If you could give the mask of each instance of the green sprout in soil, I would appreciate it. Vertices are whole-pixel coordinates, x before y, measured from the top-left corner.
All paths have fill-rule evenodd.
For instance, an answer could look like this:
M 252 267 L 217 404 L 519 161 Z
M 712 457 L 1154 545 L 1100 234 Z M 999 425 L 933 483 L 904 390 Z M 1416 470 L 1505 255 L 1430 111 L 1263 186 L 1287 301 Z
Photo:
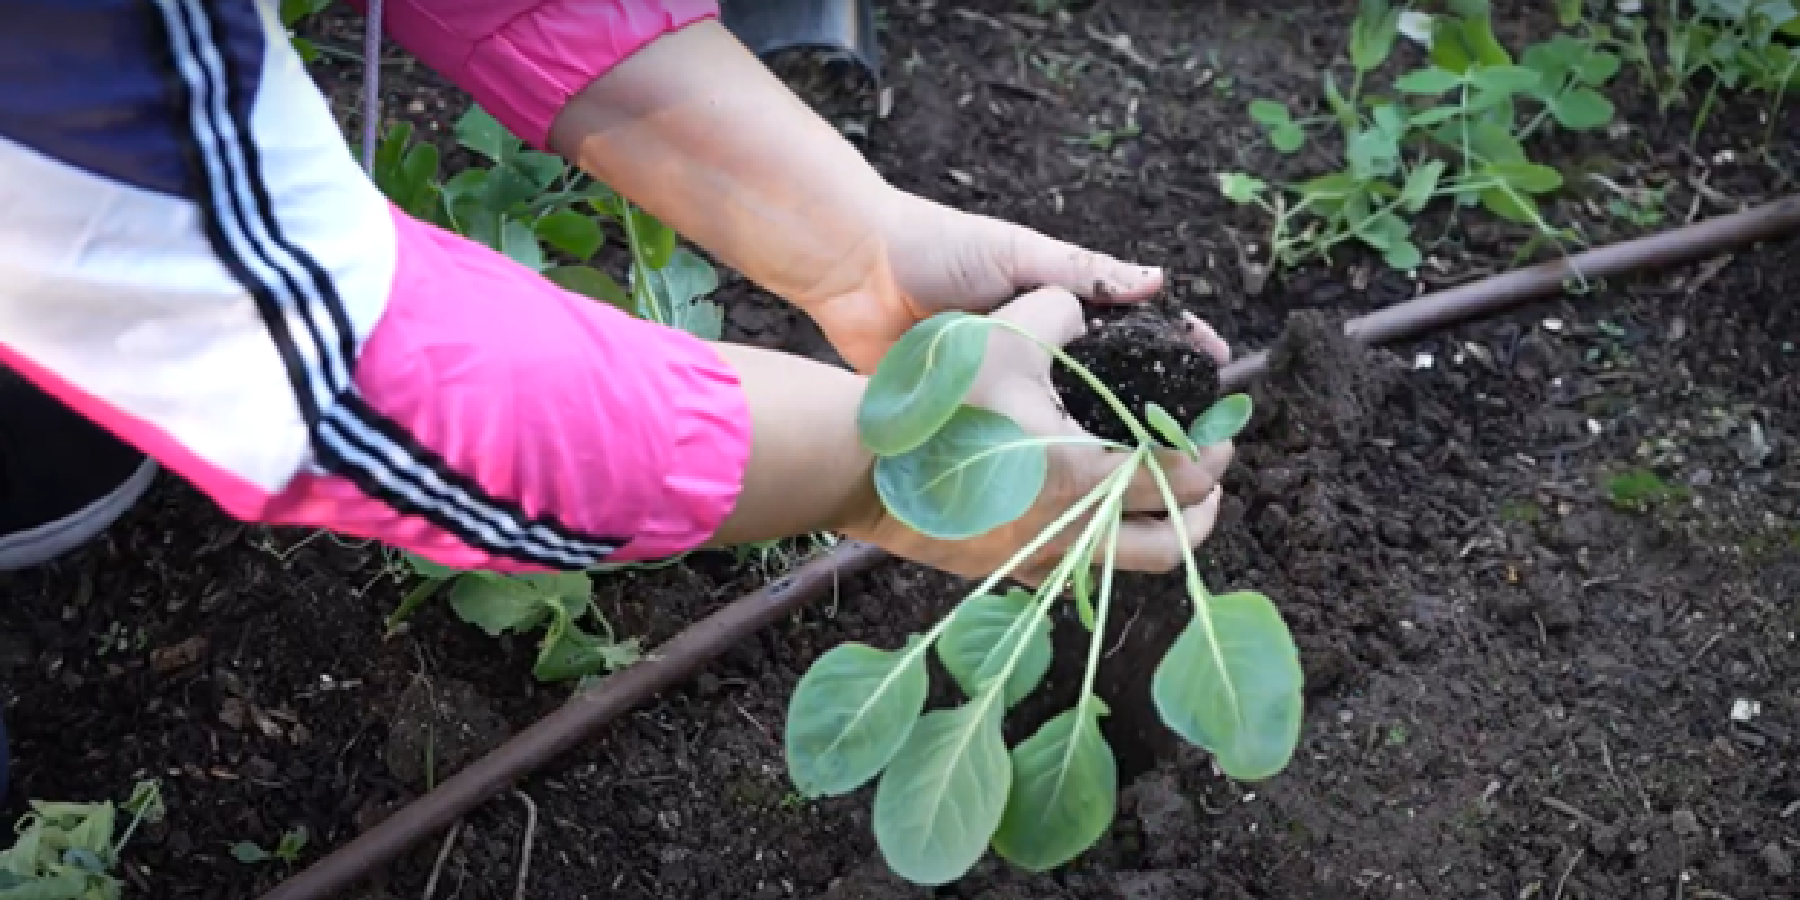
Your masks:
M 0 851 L 0 900 L 119 900 L 122 895 L 122 883 L 111 873 L 141 821 L 159 822 L 166 813 L 157 781 L 142 781 L 135 785 L 129 799 L 121 806 L 133 816 L 123 835 L 113 837 L 118 811 L 111 802 L 85 803 L 31 801 L 31 809 L 15 825 L 17 840 L 11 848 Z
M 1233 438 L 1250 420 L 1251 400 L 1240 393 L 1220 399 L 1185 429 L 1155 403 L 1136 415 L 1104 384 L 1060 348 L 1032 339 L 1103 398 L 1135 438 L 1135 447 L 1094 438 L 1037 438 L 1001 414 L 963 403 L 981 368 L 991 328 L 1021 329 L 990 317 L 947 311 L 914 326 L 890 351 L 871 378 L 858 418 L 862 439 L 876 454 L 876 489 L 890 513 L 921 533 L 947 540 L 972 538 L 1016 519 L 1032 508 L 1047 477 L 1047 444 L 1094 441 L 1128 454 L 1126 463 L 1017 552 L 931 629 L 893 650 L 846 642 L 820 657 L 804 675 L 790 701 L 785 738 L 790 778 L 807 798 L 850 793 L 878 777 L 872 821 L 877 844 L 892 870 L 916 884 L 941 885 L 961 877 L 990 848 L 1017 866 L 1040 872 L 1064 865 L 1099 840 L 1113 818 L 1118 786 L 1115 759 L 1098 726 L 1109 706 L 1093 692 L 1112 594 L 1125 491 L 1135 471 L 1145 470 L 1160 489 L 1172 526 L 1187 547 L 1179 504 L 1154 451 L 1165 446 L 1189 454 Z M 1269 778 L 1286 767 L 1297 744 L 1302 712 L 1302 675 L 1296 647 L 1273 602 L 1253 591 L 1211 594 L 1190 551 L 1182 564 L 1195 615 L 1155 670 L 1151 697 L 1166 726 L 1212 754 L 1223 773 L 1246 782 Z M 1092 636 L 1077 703 L 1008 751 L 1001 731 L 1004 714 L 1037 688 L 1053 661 L 1050 609 L 1067 592 Z M 1093 512 L 1037 591 L 994 589 L 1034 554 Z M 967 699 L 962 705 L 927 712 L 927 655 L 932 649 Z
M 1560 171 L 1529 159 L 1526 143 L 1552 125 L 1577 132 L 1602 128 L 1613 120 L 1614 106 L 1600 91 L 1619 71 L 1621 58 L 1592 39 L 1562 34 L 1528 48 L 1518 61 L 1494 36 L 1487 0 L 1451 0 L 1452 13 L 1432 15 L 1430 63 L 1396 79 L 1392 96 L 1364 93 L 1365 80 L 1389 61 L 1398 33 L 1401 10 L 1384 0 L 1364 0 L 1350 32 L 1349 55 L 1355 78 L 1345 91 L 1328 70 L 1323 76 L 1327 114 L 1298 120 L 1279 100 L 1259 99 L 1249 104 L 1249 116 L 1265 128 L 1272 144 L 1284 154 L 1298 153 L 1314 126 L 1336 127 L 1343 139 L 1343 169 L 1277 189 L 1247 173 L 1225 173 L 1219 179 L 1223 195 L 1234 203 L 1255 205 L 1274 217 L 1270 235 L 1271 260 L 1290 267 L 1313 257 L 1329 259 L 1336 247 L 1354 241 L 1374 249 L 1393 269 L 1412 270 L 1424 261 L 1409 219 L 1439 199 L 1452 199 L 1458 208 L 1477 207 L 1533 230 L 1532 246 L 1546 240 L 1560 247 L 1575 235 L 1551 225 L 1539 209 L 1538 199 L 1564 186 Z
M 289 866 L 295 865 L 309 842 L 309 831 L 303 826 L 297 826 L 284 832 L 273 849 L 265 849 L 253 842 L 241 841 L 232 845 L 231 852 L 234 858 L 247 865 L 253 865 L 277 861 Z
M 1612 475 L 1605 479 L 1603 488 L 1607 501 L 1617 509 L 1635 512 L 1644 512 L 1661 503 L 1687 499 L 1688 493 L 1684 486 L 1669 483 L 1652 470 L 1638 468 Z

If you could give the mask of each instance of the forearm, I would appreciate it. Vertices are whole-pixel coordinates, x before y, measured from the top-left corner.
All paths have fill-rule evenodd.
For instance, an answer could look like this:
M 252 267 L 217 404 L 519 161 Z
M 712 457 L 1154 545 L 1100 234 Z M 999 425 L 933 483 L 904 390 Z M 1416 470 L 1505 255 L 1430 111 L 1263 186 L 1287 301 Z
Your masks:
M 661 36 L 619 63 L 573 97 L 554 120 L 549 146 L 763 287 L 805 308 L 812 299 L 836 296 L 858 286 L 867 273 L 887 269 L 878 264 L 883 248 L 871 226 L 880 219 L 878 206 L 896 194 L 850 143 L 797 97 L 716 20 L 704 20 Z
M 838 531 L 855 525 L 875 504 L 872 476 L 873 460 L 858 438 L 855 421 L 866 380 L 858 375 L 794 355 L 731 344 L 715 344 L 715 349 L 737 374 L 749 412 L 752 433 L 750 455 L 736 505 L 709 544 L 725 546 L 822 531 Z

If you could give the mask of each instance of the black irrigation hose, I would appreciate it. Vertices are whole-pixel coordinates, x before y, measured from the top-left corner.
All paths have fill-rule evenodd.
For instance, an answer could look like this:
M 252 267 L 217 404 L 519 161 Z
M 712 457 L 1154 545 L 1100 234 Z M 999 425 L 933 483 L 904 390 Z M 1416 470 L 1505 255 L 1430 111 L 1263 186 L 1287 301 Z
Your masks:
M 883 550 L 849 541 L 784 578 L 729 605 L 677 635 L 642 662 L 607 678 L 360 836 L 264 895 L 262 900 L 323 900 L 341 895 L 360 878 L 402 854 L 651 697 L 693 674 L 717 655 L 786 616 L 839 583 L 890 558 Z M 1737 247 L 1800 231 L 1800 195 L 1744 211 L 1499 275 L 1395 305 L 1347 322 L 1345 331 L 1373 345 L 1404 340 L 1560 292 L 1577 274 L 1592 279 L 1694 262 Z M 1243 387 L 1263 372 L 1267 353 L 1257 352 L 1224 368 L 1220 378 L 1227 387 Z

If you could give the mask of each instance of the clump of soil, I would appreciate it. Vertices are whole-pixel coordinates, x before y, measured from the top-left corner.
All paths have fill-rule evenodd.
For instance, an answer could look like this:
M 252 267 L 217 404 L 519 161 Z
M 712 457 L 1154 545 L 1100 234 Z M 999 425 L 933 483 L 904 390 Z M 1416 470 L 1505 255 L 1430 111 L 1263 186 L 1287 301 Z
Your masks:
M 1219 392 L 1218 366 L 1214 360 L 1195 348 L 1190 338 L 1191 323 L 1183 318 L 1178 303 L 1165 295 L 1147 304 L 1122 305 L 1101 303 L 1086 306 L 1090 330 L 1065 348 L 1066 352 L 1110 388 L 1133 413 L 1141 418 L 1146 402 L 1157 402 L 1185 427 L 1209 407 Z M 1134 438 L 1113 409 L 1076 373 L 1059 364 L 1053 367 L 1053 383 L 1068 413 L 1092 435 L 1131 444 Z
M 1362 438 L 1372 411 L 1380 408 L 1395 386 L 1403 366 L 1390 352 L 1374 350 L 1346 334 L 1341 323 L 1321 309 L 1306 309 L 1290 312 L 1282 334 L 1270 349 L 1265 379 L 1258 398 L 1267 413 L 1267 436 L 1285 450 L 1325 446 L 1345 447 Z
M 512 734 L 509 724 L 488 699 L 469 683 L 451 678 L 432 680 L 417 677 L 398 700 L 390 727 L 384 757 L 391 773 L 404 784 L 419 786 L 442 780 L 503 743 Z

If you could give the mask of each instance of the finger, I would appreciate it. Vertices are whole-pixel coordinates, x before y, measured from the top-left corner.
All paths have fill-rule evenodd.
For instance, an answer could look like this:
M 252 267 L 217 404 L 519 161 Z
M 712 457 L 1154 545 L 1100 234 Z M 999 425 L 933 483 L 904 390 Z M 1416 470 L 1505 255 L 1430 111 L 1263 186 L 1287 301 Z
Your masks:
M 1215 489 L 1229 467 L 1235 451 L 1231 441 L 1200 449 L 1197 460 L 1179 451 L 1164 449 L 1157 450 L 1156 458 L 1163 471 L 1176 504 L 1183 507 L 1201 502 Z M 1125 495 L 1125 509 L 1130 512 L 1159 512 L 1168 510 L 1168 504 L 1159 484 L 1146 468 L 1134 473 Z M 1123 458 L 1125 454 L 1111 454 L 1116 459 Z
M 1188 330 L 1188 334 L 1195 347 L 1209 356 L 1218 364 L 1222 366 L 1230 362 L 1232 354 L 1229 345 L 1210 324 L 1191 313 L 1184 312 L 1182 316 Z
M 999 249 L 996 264 L 1006 279 L 1017 288 L 1045 285 L 1061 287 L 1087 299 L 1096 299 L 1096 286 L 1115 302 L 1139 302 L 1151 296 L 1163 288 L 1164 274 L 1161 269 L 1133 264 L 1053 238 L 1027 228 L 995 219 L 987 219 L 989 236 L 985 244 Z
M 1078 299 L 1071 291 L 1058 287 L 1045 287 L 1024 294 L 997 309 L 992 316 L 1011 322 L 1044 342 L 1059 346 L 1065 346 L 1086 332 L 1086 325 Z
M 1206 540 L 1215 526 L 1223 494 L 1222 490 L 1216 489 L 1200 503 L 1184 508 L 1181 512 L 1182 531 L 1187 539 L 1184 544 L 1172 520 L 1127 519 L 1120 524 L 1116 568 L 1131 571 L 1154 573 L 1168 573 L 1181 566 L 1186 553 Z

